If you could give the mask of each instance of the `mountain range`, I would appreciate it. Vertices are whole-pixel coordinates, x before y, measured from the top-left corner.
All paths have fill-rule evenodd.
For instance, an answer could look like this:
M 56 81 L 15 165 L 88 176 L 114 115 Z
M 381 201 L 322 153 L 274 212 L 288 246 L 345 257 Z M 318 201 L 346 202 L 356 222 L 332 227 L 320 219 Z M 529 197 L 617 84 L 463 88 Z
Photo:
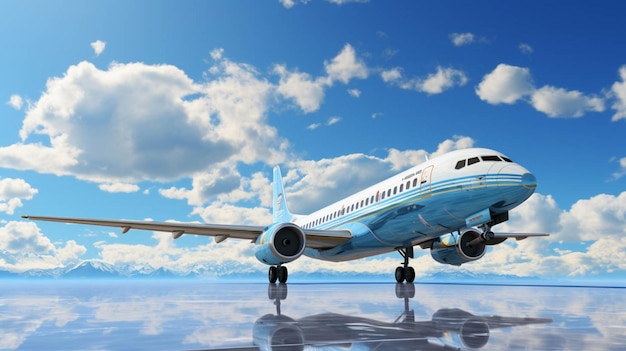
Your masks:
M 235 265 L 229 271 L 219 267 L 209 268 L 205 266 L 192 267 L 188 272 L 176 272 L 163 268 L 155 269 L 149 266 L 112 265 L 99 260 L 86 260 L 70 266 L 50 269 L 35 269 L 17 273 L 0 270 L 0 279 L 211 279 L 263 280 L 265 275 L 261 272 L 247 268 L 238 271 Z M 443 271 L 427 276 L 418 277 L 416 281 L 427 283 L 449 282 L 454 283 L 472 283 L 505 282 L 509 283 L 513 281 L 520 283 L 526 282 L 539 281 L 540 278 L 508 276 L 497 274 L 478 274 L 466 271 Z M 393 274 L 344 273 L 329 271 L 319 271 L 312 273 L 294 272 L 292 276 L 297 276 L 300 281 L 318 281 L 322 279 L 328 282 L 393 282 Z

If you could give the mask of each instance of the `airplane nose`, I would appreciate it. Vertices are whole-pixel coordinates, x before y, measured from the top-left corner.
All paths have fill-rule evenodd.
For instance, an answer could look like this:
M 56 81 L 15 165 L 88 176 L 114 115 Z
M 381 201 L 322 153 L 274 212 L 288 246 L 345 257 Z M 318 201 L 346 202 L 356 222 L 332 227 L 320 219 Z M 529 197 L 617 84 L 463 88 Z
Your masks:
M 535 176 L 531 173 L 524 173 L 522 176 L 522 186 L 528 189 L 535 189 L 537 186 L 537 181 Z

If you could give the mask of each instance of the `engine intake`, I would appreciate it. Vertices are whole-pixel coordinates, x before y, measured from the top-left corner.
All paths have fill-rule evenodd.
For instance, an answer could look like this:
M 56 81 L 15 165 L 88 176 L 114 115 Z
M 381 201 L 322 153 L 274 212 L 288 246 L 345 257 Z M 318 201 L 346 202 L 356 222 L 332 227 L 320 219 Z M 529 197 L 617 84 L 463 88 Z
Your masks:
M 431 256 L 439 263 L 459 266 L 465 263 L 477 260 L 483 257 L 486 251 L 485 243 L 481 243 L 469 244 L 475 239 L 481 236 L 480 232 L 475 229 L 467 228 L 458 233 L 450 233 L 439 238 L 439 240 L 434 242 L 431 248 Z
M 290 262 L 301 256 L 306 246 L 306 236 L 300 227 L 292 223 L 275 223 L 265 228 L 264 232 L 257 238 L 256 244 L 258 245 L 255 254 L 258 260 L 269 265 L 276 265 Z

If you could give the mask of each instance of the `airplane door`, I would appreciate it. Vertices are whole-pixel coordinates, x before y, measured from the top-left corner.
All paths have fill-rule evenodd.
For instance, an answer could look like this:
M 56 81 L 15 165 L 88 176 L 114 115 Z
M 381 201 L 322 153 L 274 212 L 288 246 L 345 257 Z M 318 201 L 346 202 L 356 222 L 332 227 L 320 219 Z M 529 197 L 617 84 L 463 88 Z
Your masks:
M 427 197 L 431 196 L 431 183 L 432 173 L 434 166 L 435 165 L 431 165 L 423 170 L 421 176 L 421 182 L 420 189 L 422 196 L 423 197 Z

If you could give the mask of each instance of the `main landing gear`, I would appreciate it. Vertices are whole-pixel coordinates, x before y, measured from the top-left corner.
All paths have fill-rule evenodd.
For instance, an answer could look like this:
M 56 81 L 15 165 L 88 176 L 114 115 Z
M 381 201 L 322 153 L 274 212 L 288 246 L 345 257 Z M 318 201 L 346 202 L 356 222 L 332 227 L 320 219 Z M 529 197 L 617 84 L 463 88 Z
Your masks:
M 276 283 L 277 279 L 280 283 L 286 283 L 288 278 L 288 272 L 287 268 L 281 265 L 277 265 L 279 266 L 270 266 L 268 272 L 268 279 L 270 283 Z
M 403 266 L 397 267 L 395 273 L 395 278 L 398 283 L 402 283 L 404 280 L 408 283 L 412 283 L 415 278 L 415 272 L 414 268 L 409 266 L 409 259 L 414 257 L 414 251 L 412 246 L 407 247 L 403 248 L 397 250 L 404 258 Z

